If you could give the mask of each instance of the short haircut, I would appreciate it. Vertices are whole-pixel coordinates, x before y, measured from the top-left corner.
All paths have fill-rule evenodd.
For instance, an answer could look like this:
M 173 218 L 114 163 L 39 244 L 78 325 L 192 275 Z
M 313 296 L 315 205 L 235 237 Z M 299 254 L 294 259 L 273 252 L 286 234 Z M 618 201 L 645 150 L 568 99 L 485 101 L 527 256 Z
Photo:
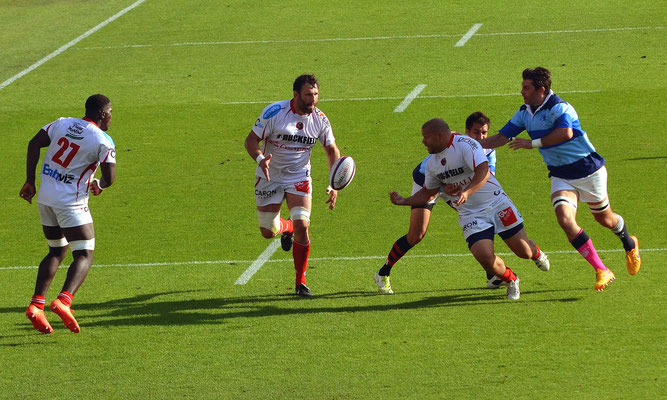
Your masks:
M 489 125 L 490 123 L 490 119 L 482 112 L 480 110 L 469 115 L 466 120 L 466 128 L 467 130 L 471 129 L 474 123 L 478 123 L 483 126 L 484 125 Z
M 547 94 L 551 88 L 551 72 L 545 68 L 541 67 L 536 67 L 535 69 L 527 68 L 523 71 L 522 75 L 524 80 L 531 80 L 536 90 L 540 88 L 540 87 L 544 87 Z
M 91 96 L 87 99 L 85 104 L 86 114 L 93 114 L 97 112 L 104 111 L 108 108 L 111 102 L 107 97 L 101 94 L 96 94 Z
M 305 84 L 310 84 L 310 85 L 319 87 L 319 84 L 317 79 L 314 75 L 304 74 L 296 78 L 296 79 L 293 84 L 293 90 L 297 92 L 300 92 L 302 88 Z
M 443 120 L 439 118 L 434 118 L 423 124 L 422 129 L 423 130 L 435 133 L 451 133 L 449 125 Z

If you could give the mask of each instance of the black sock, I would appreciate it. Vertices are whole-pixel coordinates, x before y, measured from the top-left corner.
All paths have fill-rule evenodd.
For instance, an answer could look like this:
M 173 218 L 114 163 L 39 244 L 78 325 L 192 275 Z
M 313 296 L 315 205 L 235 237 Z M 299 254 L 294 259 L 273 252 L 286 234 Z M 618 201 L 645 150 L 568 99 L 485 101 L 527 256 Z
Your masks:
M 628 233 L 626 225 L 622 217 L 617 214 L 618 218 L 618 222 L 616 226 L 612 230 L 617 237 L 619 237 L 623 245 L 625 251 L 630 251 L 635 248 L 635 243 L 632 239 Z
M 386 276 L 390 275 L 391 269 L 395 263 L 414 246 L 410 245 L 407 239 L 407 235 L 405 235 L 395 241 L 389 254 L 387 260 L 386 264 L 379 270 L 378 274 L 382 276 Z

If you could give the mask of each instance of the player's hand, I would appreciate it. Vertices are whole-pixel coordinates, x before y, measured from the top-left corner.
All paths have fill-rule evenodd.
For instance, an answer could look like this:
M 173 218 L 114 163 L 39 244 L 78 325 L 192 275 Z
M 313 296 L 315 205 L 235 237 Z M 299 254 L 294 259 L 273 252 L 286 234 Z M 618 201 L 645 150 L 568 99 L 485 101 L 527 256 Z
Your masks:
M 458 196 L 460 193 L 462 189 L 460 186 L 458 186 L 451 184 L 446 184 L 444 185 L 443 186 L 443 190 L 447 195 L 452 196 Z
M 272 155 L 270 154 L 260 161 L 259 166 L 268 181 L 270 181 L 269 172 L 269 165 Z
M 457 206 L 458 206 L 466 202 L 468 197 L 469 197 L 469 193 L 466 191 L 461 191 L 457 200 L 453 203 Z
M 330 187 L 327 187 L 326 192 L 326 194 L 330 197 L 326 201 L 326 203 L 329 203 L 329 210 L 333 210 L 335 206 L 337 198 L 337 193 L 338 191 Z
M 91 183 L 90 192 L 95 196 L 97 196 L 101 194 L 103 190 L 99 185 L 99 180 L 97 179 L 93 179 Z
M 389 191 L 390 201 L 395 205 L 405 205 L 405 200 L 401 195 L 394 191 L 390 192 Z
M 36 193 L 36 190 L 34 184 L 33 184 L 26 182 L 23 186 L 20 191 L 19 196 L 25 200 L 29 203 L 32 204 L 32 199 Z
M 516 150 L 520 148 L 528 149 L 532 149 L 532 141 L 527 139 L 521 138 L 516 138 L 512 141 L 508 145 L 511 149 Z

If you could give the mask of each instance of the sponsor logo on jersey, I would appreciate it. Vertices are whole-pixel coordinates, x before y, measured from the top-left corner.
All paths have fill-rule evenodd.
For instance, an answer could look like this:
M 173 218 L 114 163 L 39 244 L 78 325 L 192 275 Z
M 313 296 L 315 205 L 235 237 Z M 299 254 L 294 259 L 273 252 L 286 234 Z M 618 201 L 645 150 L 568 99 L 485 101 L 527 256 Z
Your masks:
M 447 179 L 461 174 L 465 172 L 463 167 L 453 169 L 444 171 L 438 174 L 437 177 L 441 180 Z
M 469 229 L 474 227 L 477 226 L 477 220 L 470 222 L 466 224 L 462 227 L 462 229 L 464 233 Z
M 264 127 L 259 118 L 258 118 L 255 123 L 254 125 L 257 127 L 262 128 Z
M 42 174 L 50 177 L 58 181 L 60 181 L 66 184 L 72 184 L 75 176 L 71 174 L 64 174 L 60 173 L 57 169 L 52 169 L 47 162 L 43 164 Z
M 298 130 L 302 130 L 304 128 L 304 124 L 301 122 L 297 122 L 296 127 Z
M 517 218 L 513 211 L 511 207 L 507 207 L 507 208 L 500 211 L 497 214 L 500 219 L 505 227 L 509 226 L 517 222 Z
M 478 147 L 478 146 L 477 142 L 468 137 L 464 136 L 457 135 L 458 139 L 457 141 L 459 142 L 463 142 L 469 144 L 473 149 L 477 149 Z
M 264 112 L 264 113 L 262 117 L 264 119 L 269 119 L 279 113 L 282 108 L 280 104 L 275 104 L 271 106 Z
M 440 161 L 443 166 L 446 164 L 446 158 L 442 158 L 442 160 Z
M 279 140 L 296 143 L 307 144 L 314 144 L 317 142 L 317 138 L 304 136 L 302 135 L 282 134 L 278 134 L 276 138 L 278 140 Z
M 68 132 L 65 136 L 66 136 L 75 140 L 81 140 L 85 137 L 81 136 L 85 128 L 79 124 L 75 123 L 67 128 Z

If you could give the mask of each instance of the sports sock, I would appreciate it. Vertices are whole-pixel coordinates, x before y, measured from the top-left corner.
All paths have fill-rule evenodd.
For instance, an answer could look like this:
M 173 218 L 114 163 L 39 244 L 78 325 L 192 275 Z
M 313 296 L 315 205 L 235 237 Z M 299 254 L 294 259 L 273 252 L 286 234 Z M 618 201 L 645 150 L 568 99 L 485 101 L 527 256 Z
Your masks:
M 517 277 L 509 267 L 506 267 L 506 269 L 505 273 L 501 276 L 500 277 L 501 280 L 507 282 L 511 281 L 515 281 L 517 278 Z
M 70 293 L 66 291 L 61 291 L 58 296 L 57 298 L 61 301 L 64 306 L 70 307 L 73 299 L 73 295 Z
M 537 248 L 536 254 L 530 259 L 534 260 L 537 260 L 539 257 L 541 253 L 541 252 L 538 246 L 536 246 L 536 250 Z
M 386 276 L 390 275 L 390 271 L 394 264 L 400 260 L 413 246 L 409 243 L 407 239 L 407 235 L 402 236 L 402 237 L 395 241 L 390 252 L 389 253 L 385 264 L 380 270 L 378 274 L 382 276 Z
M 293 224 L 292 220 L 288 219 L 286 220 L 281 217 L 280 220 L 280 229 L 279 233 L 285 233 L 289 234 L 293 233 Z
M 45 297 L 37 295 L 33 295 L 32 299 L 31 300 L 30 305 L 33 305 L 42 310 L 44 310 L 45 302 Z
M 310 248 L 310 242 L 304 244 L 294 241 L 293 244 L 293 255 L 295 270 L 296 277 L 295 278 L 295 286 L 299 286 L 301 284 L 306 284 L 306 280 L 305 278 Z
M 623 245 L 625 251 L 630 251 L 635 248 L 635 243 L 632 239 L 628 233 L 627 228 L 624 222 L 624 220 L 620 215 L 616 214 L 618 218 L 618 222 L 616 226 L 612 230 L 615 235 L 620 238 Z
M 603 264 L 596 251 L 593 245 L 592 241 L 582 228 L 577 237 L 571 242 L 571 243 L 576 250 L 592 265 L 595 270 L 607 270 L 606 266 Z
M 487 280 L 489 280 L 495 277 L 495 274 L 487 272 L 486 271 Z

